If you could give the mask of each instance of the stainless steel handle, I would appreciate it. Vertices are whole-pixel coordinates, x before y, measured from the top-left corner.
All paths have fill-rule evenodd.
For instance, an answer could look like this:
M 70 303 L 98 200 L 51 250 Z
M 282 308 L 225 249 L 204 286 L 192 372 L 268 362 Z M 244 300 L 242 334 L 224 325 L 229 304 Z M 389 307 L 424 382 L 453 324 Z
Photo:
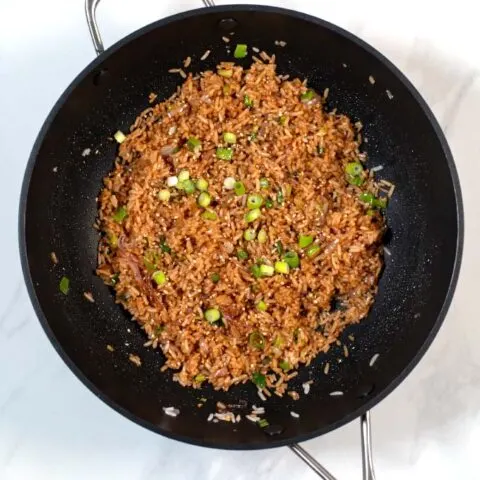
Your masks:
M 101 36 L 96 19 L 96 9 L 100 1 L 101 0 L 85 0 L 85 12 L 87 23 L 89 30 L 92 42 L 97 56 L 102 54 L 105 50 Z M 215 5 L 214 0 L 202 0 L 202 3 L 207 7 L 214 7 Z
M 370 411 L 367 411 L 361 418 L 360 424 L 361 428 L 362 455 L 363 473 L 363 480 L 375 480 L 375 476 L 373 464 L 372 452 L 371 429 Z M 321 478 L 324 480 L 337 480 L 332 475 L 301 446 L 297 444 L 293 444 L 288 447 L 317 474 Z

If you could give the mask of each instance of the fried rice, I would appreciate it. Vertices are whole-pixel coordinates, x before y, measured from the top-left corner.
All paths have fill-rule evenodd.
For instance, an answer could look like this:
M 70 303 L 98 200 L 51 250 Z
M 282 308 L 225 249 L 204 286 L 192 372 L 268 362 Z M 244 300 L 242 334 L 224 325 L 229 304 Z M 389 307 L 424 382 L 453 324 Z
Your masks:
M 299 79 L 287 80 L 277 74 L 273 58 L 269 63 L 255 62 L 248 70 L 229 62 L 187 79 L 172 97 L 145 110 L 131 127 L 128 135 L 117 138 L 121 142 L 113 171 L 106 177 L 99 199 L 99 224 L 102 234 L 99 245 L 97 274 L 114 289 L 117 301 L 131 314 L 148 336 L 146 346 L 161 349 L 176 381 L 185 386 L 198 387 L 207 381 L 216 389 L 226 390 L 233 385 L 253 381 L 261 389 L 270 389 L 282 396 L 296 369 L 330 348 L 347 325 L 356 323 L 366 316 L 373 303 L 382 266 L 382 239 L 385 223 L 373 178 L 364 167 L 357 129 L 347 116 L 326 110 L 325 101 Z

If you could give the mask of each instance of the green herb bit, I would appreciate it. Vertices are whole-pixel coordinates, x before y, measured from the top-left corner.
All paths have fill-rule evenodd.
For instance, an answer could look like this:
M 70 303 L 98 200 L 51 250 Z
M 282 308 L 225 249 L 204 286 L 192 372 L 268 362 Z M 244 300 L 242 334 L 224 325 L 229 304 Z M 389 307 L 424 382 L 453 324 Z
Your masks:
M 254 384 L 259 388 L 261 389 L 265 388 L 266 384 L 266 380 L 265 375 L 264 375 L 259 372 L 254 372 L 251 379 Z
M 314 237 L 311 235 L 305 235 L 301 234 L 300 236 L 299 234 L 298 244 L 300 248 L 304 248 L 308 247 L 312 242 L 313 244 Z
M 199 206 L 205 208 L 209 206 L 211 202 L 211 197 L 209 193 L 207 192 L 202 191 L 199 195 L 197 199 L 197 202 Z
M 316 244 L 313 244 L 309 246 L 306 251 L 306 255 L 310 258 L 314 258 L 315 257 L 320 253 L 321 249 L 321 247 L 320 246 Z
M 163 189 L 159 191 L 158 196 L 159 200 L 160 200 L 163 202 L 168 202 L 171 196 L 171 192 L 167 189 Z
M 269 180 L 267 178 L 263 177 L 259 179 L 259 184 L 262 189 L 267 189 L 269 186 Z
M 249 258 L 248 252 L 247 252 L 244 250 L 238 250 L 237 253 L 237 258 L 240 260 L 245 260 Z
M 233 74 L 233 70 L 221 69 L 219 69 L 218 72 L 219 75 L 225 78 L 231 78 Z
M 279 255 L 282 255 L 284 251 L 284 248 L 282 243 L 279 239 L 275 244 L 275 247 Z
M 253 241 L 256 237 L 256 230 L 253 228 L 249 228 L 244 231 L 243 238 L 247 241 Z
M 196 183 L 196 188 L 200 191 L 207 191 L 208 187 L 208 181 L 203 178 L 199 178 Z
M 204 313 L 204 318 L 211 324 L 215 323 L 216 322 L 221 319 L 221 314 L 219 310 L 216 308 L 209 308 L 211 309 L 207 309 Z
M 262 277 L 266 277 L 273 276 L 275 270 L 273 266 L 263 264 L 259 266 L 260 270 L 260 274 Z
M 292 368 L 289 362 L 285 360 L 283 360 L 279 362 L 279 367 L 283 370 L 287 372 L 288 371 Z
M 246 189 L 244 184 L 240 181 L 236 181 L 234 184 L 234 191 L 237 196 L 241 196 L 245 194 L 246 193 Z
M 165 284 L 167 280 L 167 278 L 166 274 L 162 271 L 157 271 L 152 274 L 152 278 L 156 284 L 160 286 L 161 285 Z
M 366 192 L 364 192 L 359 195 L 359 200 L 364 203 L 368 205 L 372 205 L 374 202 L 375 198 L 373 194 Z
M 63 276 L 60 281 L 59 284 L 59 288 L 60 292 L 66 295 L 68 294 L 70 286 L 70 281 L 68 277 L 64 276 Z
M 315 93 L 312 89 L 308 89 L 308 90 L 300 95 L 300 99 L 302 102 L 303 103 L 307 103 L 313 99 L 315 95 Z
M 183 182 L 190 179 L 190 173 L 188 170 L 184 169 L 179 172 L 178 177 L 177 177 L 179 182 Z
M 171 253 L 171 249 L 167 243 L 166 242 L 165 237 L 161 236 L 159 242 L 159 246 L 162 252 L 170 254 Z
M 266 419 L 262 418 L 257 423 L 259 427 L 264 428 L 268 427 L 269 426 L 269 422 Z
M 190 151 L 195 152 L 199 151 L 200 150 L 202 145 L 201 142 L 198 138 L 194 137 L 189 137 L 187 141 L 187 147 Z
M 252 100 L 248 95 L 244 95 L 243 101 L 244 105 L 248 108 L 253 108 L 254 104 L 253 98 Z
M 283 115 L 279 117 L 279 123 L 281 126 L 285 126 L 287 122 L 288 118 L 287 116 Z
M 191 194 L 195 193 L 196 189 L 195 184 L 192 180 L 188 179 L 179 183 L 180 189 L 184 191 L 187 195 L 191 195 Z
M 283 346 L 284 344 L 284 340 L 282 336 L 278 335 L 277 335 L 274 340 L 273 345 L 274 347 L 279 348 Z
M 257 194 L 252 194 L 247 197 L 247 208 L 251 210 L 255 209 L 259 209 L 262 206 L 263 202 L 263 198 L 261 195 Z
M 113 286 L 117 284 L 119 279 L 119 273 L 116 273 L 112 275 L 110 279 L 111 285 Z
M 268 210 L 269 209 L 273 208 L 274 204 L 271 198 L 267 198 L 265 201 L 265 206 Z
M 225 132 L 223 135 L 223 139 L 225 143 L 234 144 L 237 142 L 237 138 L 235 134 L 231 132 Z
M 194 381 L 197 383 L 201 383 L 205 381 L 206 380 L 206 376 L 203 374 L 198 374 L 194 377 Z
M 259 208 L 254 208 L 245 214 L 245 221 L 248 223 L 254 222 L 256 220 L 261 217 L 261 212 Z
M 268 305 L 263 300 L 260 300 L 256 303 L 256 307 L 258 311 L 263 312 L 267 311 L 268 307 Z
M 262 229 L 258 232 L 257 239 L 260 244 L 263 244 L 267 242 L 267 233 L 265 229 Z
M 288 264 L 290 268 L 298 268 L 300 264 L 300 260 L 298 254 L 294 251 L 287 251 L 283 257 L 284 261 Z
M 251 272 L 255 279 L 256 278 L 260 278 L 262 275 L 260 270 L 260 266 L 256 264 L 255 264 L 250 267 Z
M 123 221 L 127 216 L 128 215 L 127 210 L 125 206 L 122 206 L 118 208 L 113 215 L 113 220 L 117 222 L 118 223 L 122 223 Z
M 233 157 L 233 149 L 229 147 L 218 147 L 216 150 L 216 157 L 219 159 L 226 161 L 231 161 Z
M 265 338 L 259 331 L 255 331 L 249 334 L 249 343 L 253 348 L 262 349 L 265 347 Z
M 276 199 L 278 204 L 281 205 L 284 203 L 284 194 L 281 188 L 277 193 L 277 197 Z
M 353 176 L 347 175 L 347 182 L 352 185 L 355 186 L 360 186 L 364 183 L 364 179 L 360 176 Z
M 276 261 L 275 264 L 274 268 L 276 272 L 283 274 L 288 274 L 290 270 L 289 264 L 285 261 Z
M 235 49 L 234 52 L 234 57 L 238 59 L 246 57 L 248 52 L 247 51 L 247 45 L 245 44 L 237 44 Z
M 220 280 L 220 275 L 218 273 L 214 272 L 210 277 L 211 281 L 215 284 L 219 282 Z
M 201 218 L 205 220 L 214 221 L 218 219 L 218 215 L 214 211 L 210 209 L 206 209 L 201 215 Z
M 345 172 L 346 174 L 354 177 L 357 176 L 361 175 L 363 171 L 363 167 L 361 163 L 357 162 L 349 162 L 345 167 Z

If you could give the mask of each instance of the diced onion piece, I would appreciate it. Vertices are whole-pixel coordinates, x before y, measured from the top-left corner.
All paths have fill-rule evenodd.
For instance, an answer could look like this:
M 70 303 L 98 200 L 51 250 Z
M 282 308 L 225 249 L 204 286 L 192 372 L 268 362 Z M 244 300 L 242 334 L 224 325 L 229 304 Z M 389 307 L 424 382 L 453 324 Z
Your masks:
M 125 135 L 122 131 L 118 130 L 114 135 L 114 139 L 120 144 L 124 142 L 126 140 L 126 136 Z

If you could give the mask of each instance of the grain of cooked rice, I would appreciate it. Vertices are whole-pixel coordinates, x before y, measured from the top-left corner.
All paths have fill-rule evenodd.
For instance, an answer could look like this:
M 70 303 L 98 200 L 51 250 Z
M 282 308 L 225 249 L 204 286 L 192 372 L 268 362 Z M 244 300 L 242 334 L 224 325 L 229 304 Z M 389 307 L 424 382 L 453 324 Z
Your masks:
M 265 412 L 265 408 L 263 407 L 256 407 L 255 404 L 252 408 L 252 414 L 258 415 L 260 414 L 264 414 Z
M 261 51 L 260 54 L 259 53 L 261 59 L 265 61 L 270 61 L 270 57 L 265 51 Z
M 371 367 L 375 364 L 378 359 L 380 355 L 381 354 L 375 353 L 377 354 L 374 354 L 371 358 L 369 362 L 369 366 Z
M 163 407 L 163 410 L 165 414 L 169 416 L 174 417 L 178 416 L 180 412 L 180 410 L 172 406 L 168 407 Z
M 235 418 L 237 423 L 239 423 L 241 420 L 241 416 L 242 415 L 238 414 L 237 415 Z
M 268 378 L 268 386 L 280 397 L 287 389 L 287 381 L 297 375 L 296 369 L 329 349 L 347 325 L 356 323 L 367 314 L 373 302 L 382 261 L 381 251 L 382 221 L 373 222 L 364 205 L 357 200 L 359 192 L 374 188 L 373 179 L 366 178 L 362 188 L 350 186 L 345 176 L 345 165 L 361 156 L 353 123 L 344 115 L 326 111 L 321 96 L 306 104 L 300 101 L 299 94 L 306 90 L 306 82 L 276 75 L 275 64 L 254 63 L 248 71 L 229 62 L 219 66 L 234 72 L 227 79 L 214 72 L 205 72 L 194 79 L 191 75 L 169 100 L 154 105 L 138 117 L 118 152 L 120 160 L 104 181 L 104 187 L 99 197 L 99 225 L 103 234 L 99 244 L 97 273 L 108 285 L 118 273 L 114 288 L 118 300 L 143 328 L 153 348 L 161 348 L 167 360 L 160 370 L 177 370 L 173 377 L 182 385 L 197 388 L 202 384 L 193 380 L 200 373 L 216 389 L 228 390 L 232 385 L 248 382 L 256 371 Z M 271 194 L 258 189 L 261 175 L 269 179 L 271 192 L 283 192 L 282 206 L 269 209 L 262 212 L 254 227 L 268 230 L 268 238 L 278 240 L 286 247 L 296 249 L 299 232 L 310 231 L 321 241 L 322 251 L 312 262 L 301 253 L 300 266 L 287 274 L 256 279 L 251 276 L 251 259 L 261 258 L 271 267 L 279 258 L 271 243 L 243 242 L 246 194 L 238 198 L 233 190 L 223 189 L 224 178 L 231 177 L 242 181 L 248 193 L 259 191 L 266 197 Z M 178 187 L 178 173 L 187 169 L 191 178 L 207 179 L 216 220 L 205 220 L 194 196 L 185 195 Z M 291 339 L 299 328 L 302 333 L 300 342 L 287 341 L 281 348 L 283 358 L 288 358 L 292 368 L 287 375 L 275 362 L 267 366 L 262 361 L 267 355 L 275 359 L 273 342 L 277 334 Z M 232 162 L 217 161 L 216 150 L 222 141 L 218 132 L 234 132 L 237 138 Z M 203 319 L 204 312 L 213 305 L 221 312 L 223 325 L 210 324 Z M 265 338 L 265 347 L 261 351 L 250 344 L 248 335 L 259 330 Z M 268 300 L 268 313 L 249 308 L 260 294 Z M 347 308 L 343 312 L 329 311 L 333 295 L 339 295 Z M 263 100 L 250 110 L 243 105 L 243 94 Z M 167 280 L 160 285 L 152 282 L 152 268 L 164 272 Z M 172 193 L 169 202 L 158 202 L 158 193 L 166 184 Z M 199 139 L 201 149 L 192 151 L 182 145 L 187 138 Z M 239 101 L 223 92 L 226 84 L 241 93 Z M 363 247 L 357 252 L 350 252 L 348 263 L 342 254 L 354 243 Z M 288 112 L 288 124 L 279 125 L 277 112 Z M 127 216 L 120 222 L 113 218 L 121 205 Z M 235 254 L 240 247 L 247 252 L 248 260 L 239 260 Z M 272 394 L 267 388 L 257 392 L 263 402 Z M 118 246 L 112 249 L 108 242 L 112 234 L 118 239 Z M 317 215 L 318 201 L 326 205 L 323 214 Z M 256 142 L 247 139 L 258 126 Z M 316 330 L 320 323 L 329 334 L 325 336 Z M 273 63 L 274 58 L 261 51 L 261 57 Z M 216 284 L 209 278 L 216 272 L 221 280 Z M 317 160 L 319 144 L 322 148 L 321 163 Z M 114 208 L 113 196 L 119 204 Z M 329 363 L 323 372 L 328 375 Z
M 85 148 L 82 153 L 82 156 L 85 157 L 89 155 L 90 155 L 91 151 L 91 148 Z
M 293 411 L 290 411 L 290 415 L 294 418 L 299 418 L 300 416 L 299 414 Z
M 183 69 L 179 69 L 179 72 L 178 72 L 182 78 L 186 79 L 187 77 L 187 76 Z
M 223 35 L 222 39 L 225 43 L 229 43 L 230 41 L 230 39 L 228 37 L 224 36 Z
M 158 96 L 153 92 L 152 91 L 149 95 L 148 99 L 149 103 L 154 103 Z
M 384 167 L 383 165 L 380 165 L 376 166 L 370 169 L 370 172 L 376 172 L 381 171 Z
M 190 56 L 188 56 L 184 61 L 183 63 L 184 67 L 184 68 L 188 68 L 190 65 L 192 60 Z
M 301 396 L 297 393 L 299 392 L 293 391 L 288 391 L 287 394 L 294 400 L 298 400 L 300 397 Z
M 343 345 L 344 358 L 345 357 L 346 359 L 349 355 L 349 351 L 347 346 L 345 345 Z
M 226 408 L 227 408 L 225 404 L 219 401 L 216 403 L 216 407 L 220 410 L 226 410 Z
M 338 396 L 343 396 L 343 392 L 341 391 L 333 391 L 332 393 L 331 391 L 329 395 L 333 397 Z
M 369 79 L 370 84 L 374 85 L 376 81 L 375 82 L 375 78 L 371 75 L 370 74 Z
M 306 382 L 302 384 L 302 387 L 305 395 L 307 395 L 310 391 L 310 389 L 311 387 L 309 382 Z
M 394 96 L 391 92 L 391 91 L 387 89 L 386 92 L 387 96 L 391 101 L 394 97 Z
M 106 347 L 108 351 L 112 352 L 114 351 L 114 347 L 111 345 L 109 344 L 108 343 Z
M 134 354 L 129 354 L 129 360 L 133 363 L 138 367 L 140 367 L 142 364 L 141 360 L 139 356 Z
M 384 253 L 389 256 L 391 256 L 391 252 L 388 248 L 384 246 L 383 249 Z
M 252 49 L 255 53 L 259 53 L 260 51 L 261 50 L 257 47 L 252 47 Z
M 92 293 L 87 291 L 83 293 L 84 296 L 89 302 L 94 303 L 95 301 Z
M 50 256 L 51 260 L 54 265 L 58 264 L 58 258 L 55 252 L 52 251 L 50 254 Z
M 325 365 L 324 370 L 324 374 L 327 375 L 328 375 L 330 367 L 330 363 L 328 361 Z
M 180 69 L 178 68 L 172 68 L 167 71 L 170 73 L 179 73 L 180 71 Z
M 207 419 L 208 422 L 211 422 L 213 420 L 214 416 L 214 414 L 212 413 L 210 413 Z
M 211 52 L 211 50 L 206 50 L 204 54 L 200 57 L 200 61 L 201 59 L 202 61 L 207 59 Z

